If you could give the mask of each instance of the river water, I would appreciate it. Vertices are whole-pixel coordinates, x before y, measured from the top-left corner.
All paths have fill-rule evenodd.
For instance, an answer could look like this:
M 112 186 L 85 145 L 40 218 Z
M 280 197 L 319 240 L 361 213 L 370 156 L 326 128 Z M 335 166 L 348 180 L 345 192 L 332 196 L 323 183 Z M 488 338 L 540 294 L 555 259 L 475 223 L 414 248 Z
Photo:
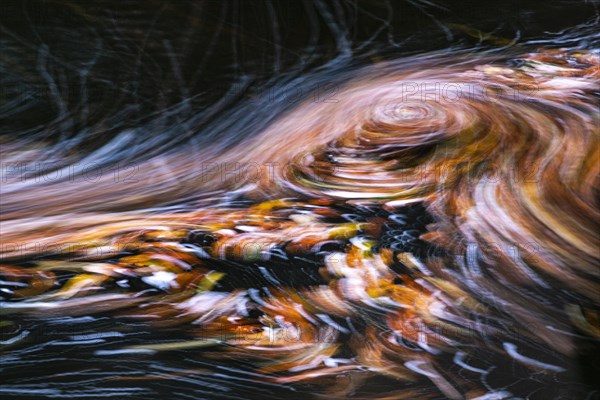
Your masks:
M 108 398 L 277 399 L 281 398 L 482 399 L 597 399 L 600 285 L 599 260 L 600 114 L 599 2 L 446 2 L 412 1 L 123 2 L 10 1 L 3 4 L 0 41 L 2 158 L 0 281 L 0 393 L 3 398 Z

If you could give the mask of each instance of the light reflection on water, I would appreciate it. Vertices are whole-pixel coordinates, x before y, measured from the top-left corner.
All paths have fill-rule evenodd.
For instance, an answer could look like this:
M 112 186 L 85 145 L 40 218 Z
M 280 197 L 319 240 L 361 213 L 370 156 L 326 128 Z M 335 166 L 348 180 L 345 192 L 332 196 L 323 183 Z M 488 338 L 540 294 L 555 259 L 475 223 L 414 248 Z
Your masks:
M 14 34 L 2 44 L 9 49 L 6 81 L 29 95 L 9 98 L 1 111 L 12 118 L 3 142 L 1 308 L 1 393 L 17 398 L 148 398 L 166 393 L 185 398 L 349 398 L 551 398 L 593 398 L 598 395 L 583 381 L 598 337 L 598 144 L 600 56 L 596 21 L 531 41 L 485 36 L 492 46 L 457 43 L 440 51 L 377 57 L 359 52 L 360 43 L 350 43 L 328 5 L 317 2 L 313 11 L 331 30 L 337 54 L 326 61 L 301 53 L 299 66 L 289 67 L 275 50 L 273 78 L 245 99 L 253 78 L 234 62 L 230 88 L 210 104 L 197 105 L 184 63 L 179 66 L 171 38 L 149 43 L 143 55 L 165 56 L 156 64 L 171 68 L 180 102 L 166 94 L 140 100 L 147 87 L 108 85 L 125 97 L 95 97 L 106 82 L 106 59 L 119 59 L 119 29 L 134 33 L 141 28 L 105 28 L 116 35 L 93 42 L 97 58 L 58 57 L 60 47 L 41 45 L 23 56 L 26 47 Z M 46 122 L 29 96 L 40 96 L 39 89 L 24 90 L 40 76 L 56 115 Z M 10 64 L 21 57 L 37 60 L 35 71 Z M 208 31 L 242 26 L 223 17 Z M 138 100 L 136 111 L 120 104 L 124 98 Z M 445 38 L 449 28 L 427 13 Z M 470 27 L 454 25 L 455 33 L 472 34 Z M 227 33 L 235 40 L 249 40 L 245 34 Z M 134 77 L 157 78 L 145 70 Z M 115 21 L 137 21 L 136 17 L 117 17 Z M 68 89 L 76 77 L 79 90 Z M 90 18 L 81 8 L 74 15 Z M 374 38 L 363 47 L 378 46 Z

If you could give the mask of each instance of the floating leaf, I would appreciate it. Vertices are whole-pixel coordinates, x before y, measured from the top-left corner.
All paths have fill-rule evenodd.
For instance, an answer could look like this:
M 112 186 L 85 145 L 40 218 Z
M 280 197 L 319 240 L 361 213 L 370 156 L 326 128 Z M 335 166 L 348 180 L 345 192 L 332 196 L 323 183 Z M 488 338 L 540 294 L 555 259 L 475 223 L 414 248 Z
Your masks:
M 197 288 L 197 292 L 204 292 L 212 290 L 216 283 L 226 275 L 224 272 L 215 271 L 211 271 L 203 277 L 199 283 Z

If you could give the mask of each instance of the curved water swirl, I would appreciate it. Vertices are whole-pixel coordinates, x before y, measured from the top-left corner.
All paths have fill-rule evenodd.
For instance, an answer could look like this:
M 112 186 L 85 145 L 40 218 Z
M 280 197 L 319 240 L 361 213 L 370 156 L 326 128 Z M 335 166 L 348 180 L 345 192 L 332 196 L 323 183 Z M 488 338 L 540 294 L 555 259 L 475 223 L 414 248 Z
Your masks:
M 218 153 L 210 148 L 198 155 L 191 149 L 179 149 L 158 158 L 174 167 L 152 194 L 144 184 L 111 186 L 107 180 L 95 187 L 106 204 L 90 200 L 91 184 L 66 205 L 54 185 L 46 220 L 34 221 L 26 216 L 41 203 L 17 190 L 6 206 L 12 218 L 3 226 L 10 241 L 43 246 L 3 247 L 2 279 L 10 285 L 5 313 L 25 313 L 28 317 L 69 316 L 112 313 L 113 317 L 141 321 L 156 329 L 181 329 L 197 341 L 172 345 L 146 343 L 117 350 L 149 354 L 179 346 L 204 348 L 202 356 L 254 361 L 256 379 L 283 384 L 313 380 L 341 399 L 357 387 L 383 378 L 402 382 L 393 396 L 408 398 L 471 398 L 500 392 L 502 376 L 494 377 L 494 364 L 512 362 L 547 383 L 566 371 L 578 350 L 574 337 L 598 340 L 597 314 L 599 286 L 598 256 L 599 116 L 597 108 L 600 72 L 599 53 L 560 50 L 529 53 L 516 62 L 466 55 L 450 58 L 437 55 L 369 67 L 345 84 L 332 102 L 306 102 L 286 113 L 257 136 Z M 222 205 L 220 198 L 172 212 L 98 212 L 97 206 L 111 210 L 166 195 L 172 186 L 180 189 L 170 199 L 183 201 L 190 191 L 221 194 L 232 187 L 244 199 L 276 199 L 242 208 Z M 377 242 L 391 229 L 405 230 L 401 215 L 412 202 L 423 203 L 434 222 L 414 234 L 436 246 L 435 252 L 417 257 L 402 243 Z M 267 171 L 259 169 L 258 179 L 210 174 L 207 179 L 188 162 L 197 155 L 214 164 L 238 162 L 242 165 L 273 166 Z M 294 288 L 296 274 L 286 278 L 281 261 L 294 261 L 298 273 L 311 277 L 306 287 Z M 246 267 L 251 268 L 252 285 L 234 277 Z M 356 378 L 333 386 L 340 372 Z M 542 360 L 531 357 L 531 349 L 544 347 Z M 424 393 L 418 389 L 432 384 L 435 388 Z M 218 291 L 214 286 L 229 279 Z

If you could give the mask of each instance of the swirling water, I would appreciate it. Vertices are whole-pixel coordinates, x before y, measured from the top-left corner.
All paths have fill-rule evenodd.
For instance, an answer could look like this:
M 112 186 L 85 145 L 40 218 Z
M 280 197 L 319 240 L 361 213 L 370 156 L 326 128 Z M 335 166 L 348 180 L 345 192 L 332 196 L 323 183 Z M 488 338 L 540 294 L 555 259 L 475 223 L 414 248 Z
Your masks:
M 243 24 L 222 16 L 242 11 L 225 3 L 215 25 L 211 7 L 201 9 L 215 39 L 204 46 L 219 55 L 219 31 L 228 29 L 234 52 L 229 86 L 224 93 L 197 93 L 187 70 L 173 46 L 181 44 L 158 19 L 140 18 L 135 3 L 125 3 L 118 17 L 66 3 L 56 7 L 60 14 L 84 19 L 93 34 L 86 52 L 77 38 L 68 46 L 33 42 L 5 28 L 7 102 L 2 107 L 8 133 L 2 140 L 2 360 L 2 395 L 25 398 L 152 398 L 169 394 L 185 398 L 479 398 L 593 398 L 598 395 L 589 381 L 599 337 L 598 202 L 600 57 L 596 19 L 560 32 L 525 39 L 488 36 L 491 46 L 452 42 L 441 49 L 414 50 L 391 33 L 377 57 L 365 50 L 378 47 L 377 40 L 351 41 L 337 6 L 317 2 L 309 9 L 309 22 L 327 25 L 335 41 L 335 57 L 302 53 L 297 65 L 287 66 L 275 27 L 272 77 L 262 81 L 259 92 L 246 95 L 254 82 L 234 53 L 252 47 L 251 36 L 235 33 Z M 417 1 L 419 9 L 443 37 L 472 30 L 443 22 Z M 146 84 L 169 67 L 178 102 L 160 85 L 156 95 Z M 109 73 L 118 59 L 136 71 L 133 83 L 121 86 Z M 153 30 L 161 40 L 138 41 L 125 35 Z M 39 38 L 58 28 L 32 22 Z M 390 31 L 390 16 L 379 20 L 383 32 Z M 41 110 L 46 100 L 53 112 L 49 120 Z M 320 40 L 313 25 L 310 38 L 313 48 Z M 216 58 L 209 56 L 194 67 L 199 70 Z M 264 12 L 286 19 L 268 6 Z

